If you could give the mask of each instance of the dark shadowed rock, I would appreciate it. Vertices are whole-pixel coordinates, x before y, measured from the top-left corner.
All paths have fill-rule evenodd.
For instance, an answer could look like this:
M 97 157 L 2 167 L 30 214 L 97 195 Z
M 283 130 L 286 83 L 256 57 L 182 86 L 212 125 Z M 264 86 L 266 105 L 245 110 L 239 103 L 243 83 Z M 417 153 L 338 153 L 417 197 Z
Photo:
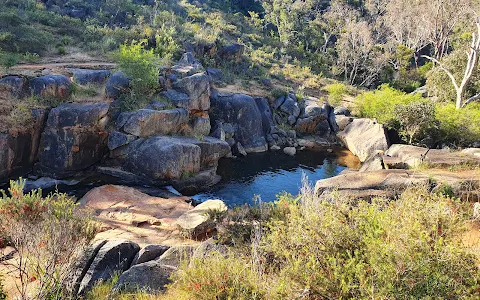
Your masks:
M 77 294 L 80 287 L 81 282 L 94 260 L 99 251 L 107 242 L 106 240 L 99 240 L 90 245 L 85 249 L 77 253 L 74 263 L 71 267 L 66 281 L 66 288 L 69 294 L 75 297 Z
M 105 93 L 107 97 L 111 98 L 115 98 L 119 96 L 127 90 L 129 89 L 130 85 L 130 81 L 126 74 L 122 72 L 114 72 L 116 73 L 112 74 L 107 82 Z
M 0 180 L 3 181 L 11 177 L 17 177 L 31 171 L 33 164 L 38 161 L 39 145 L 42 131 L 43 131 L 48 112 L 44 109 L 36 109 L 32 111 L 32 121 L 30 124 L 26 124 L 20 128 L 11 128 L 8 133 L 0 134 Z
M 254 99 L 260 112 L 262 117 L 262 125 L 265 136 L 271 133 L 271 128 L 274 126 L 272 112 L 270 108 L 270 106 L 267 99 L 262 97 L 258 97 Z
M 27 92 L 28 87 L 27 83 L 28 84 L 27 80 L 23 77 L 17 76 L 8 76 L 0 79 L 0 95 L 4 95 L 5 98 L 10 97 L 20 98 L 20 97 L 24 96 Z
M 227 94 L 213 93 L 211 98 L 212 104 L 212 108 L 210 111 L 210 118 L 217 123 L 223 123 L 225 132 L 225 124 L 227 123 L 231 124 L 234 130 L 234 135 L 233 137 L 236 141 L 241 143 L 247 153 L 256 152 L 263 152 L 268 150 L 268 148 L 263 128 L 262 115 L 259 110 L 255 101 L 252 97 L 242 94 Z
M 234 155 L 239 156 L 247 156 L 247 152 L 245 150 L 243 146 L 239 141 L 232 146 L 232 151 Z
M 206 71 L 209 77 L 210 81 L 214 83 L 218 83 L 223 81 L 223 74 L 221 70 L 216 68 L 207 68 L 207 70 Z
M 158 258 L 165 252 L 170 248 L 170 246 L 160 245 L 147 245 L 138 252 L 132 262 L 132 266 L 154 260 Z
M 296 100 L 290 97 L 287 97 L 283 104 L 281 105 L 279 109 L 284 112 L 291 116 L 294 116 L 296 119 L 300 114 L 300 108 Z
M 112 290 L 113 294 L 120 292 L 129 292 L 131 293 L 139 291 L 149 293 L 154 293 L 165 292 L 167 284 L 171 283 L 170 276 L 176 269 L 175 267 L 161 264 L 159 261 L 150 261 L 144 263 L 135 265 L 121 275 Z
M 62 98 L 64 99 L 70 96 L 71 90 L 71 83 L 68 77 L 61 75 L 47 75 L 43 76 L 37 77 L 30 80 L 30 88 L 33 94 L 37 96 L 45 97 Z
M 123 131 L 130 134 L 141 137 L 148 137 L 153 135 L 162 134 L 166 135 L 171 134 L 179 133 L 183 126 L 187 124 L 188 120 L 188 112 L 184 109 L 176 109 L 157 111 L 159 110 L 141 109 L 132 113 L 123 126 Z
M 105 131 L 108 120 L 107 116 L 109 105 L 105 103 L 95 103 L 93 104 L 65 104 L 51 110 L 49 114 L 47 124 L 40 143 L 40 167 L 41 171 L 44 175 L 51 176 L 58 178 L 69 176 L 76 172 L 87 168 L 99 161 L 108 150 L 107 145 L 108 133 Z
M 339 107 L 335 107 L 334 112 L 335 115 L 338 115 L 351 116 L 350 110 L 347 109 L 347 108 L 340 106 Z
M 110 133 L 108 139 L 108 146 L 109 150 L 114 150 L 130 143 L 134 141 L 138 137 L 131 135 L 115 131 L 111 132 Z
M 78 294 L 83 295 L 89 291 L 99 282 L 109 280 L 117 272 L 122 272 L 128 269 L 134 257 L 139 250 L 139 246 L 135 243 L 128 241 L 110 241 L 101 247 L 82 280 L 79 289 Z
M 233 44 L 223 48 L 220 53 L 220 55 L 224 60 L 231 61 L 240 62 L 244 53 L 245 49 L 244 45 L 237 44 Z
M 107 80 L 110 75 L 111 75 L 111 71 L 109 70 L 101 70 L 83 69 L 69 68 L 67 70 L 73 73 L 73 81 L 81 85 L 96 84 L 104 84 Z

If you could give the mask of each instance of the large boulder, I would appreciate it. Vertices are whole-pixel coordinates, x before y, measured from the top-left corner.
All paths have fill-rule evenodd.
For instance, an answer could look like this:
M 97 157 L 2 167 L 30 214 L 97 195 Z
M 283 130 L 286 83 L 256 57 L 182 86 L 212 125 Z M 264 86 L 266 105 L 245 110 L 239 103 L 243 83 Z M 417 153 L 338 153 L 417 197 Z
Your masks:
M 141 109 L 134 112 L 129 115 L 130 116 L 123 126 L 123 131 L 129 134 L 141 137 L 149 137 L 155 135 L 161 134 L 163 135 L 178 134 L 188 122 L 189 118 L 186 109 L 179 109 L 161 110 L 161 111 L 149 109 Z
M 179 218 L 176 223 L 179 227 L 193 238 L 198 239 L 206 238 L 215 229 L 216 225 L 214 221 L 210 218 L 209 212 L 214 211 L 223 212 L 227 211 L 227 207 L 222 200 L 207 200 L 181 216 Z
M 112 74 L 107 82 L 105 93 L 107 97 L 111 98 L 115 98 L 119 96 L 127 90 L 129 89 L 130 85 L 130 80 L 125 73 L 121 72 L 116 72 Z
M 0 96 L 7 98 L 13 97 L 15 98 L 19 98 L 25 95 L 27 91 L 28 87 L 28 83 L 26 78 L 18 76 L 7 76 L 0 79 Z
M 95 164 L 107 153 L 107 142 L 108 134 L 106 131 L 106 127 L 108 120 L 107 116 L 109 105 L 105 103 L 96 103 L 90 104 L 65 104 L 51 110 L 48 117 L 46 128 L 42 135 L 40 146 L 40 170 L 43 174 L 58 178 L 70 176 Z
M 197 145 L 193 144 L 188 138 L 161 136 L 156 136 L 147 140 L 129 153 L 125 161 L 124 169 L 130 172 L 144 177 L 154 181 L 167 181 L 180 179 L 185 174 L 194 174 L 200 172 L 201 162 L 201 148 Z
M 229 61 L 240 62 L 244 53 L 245 49 L 244 45 L 237 44 L 233 44 L 223 48 L 220 53 L 221 58 L 225 60 L 225 61 Z
M 252 97 L 242 94 L 221 94 L 216 92 L 213 93 L 211 98 L 212 106 L 210 113 L 210 117 L 213 122 L 223 124 L 228 123 L 232 125 L 234 132 L 233 138 L 237 142 L 241 143 L 247 153 L 258 152 L 263 152 L 268 150 L 268 146 L 265 137 L 262 120 L 262 115 L 255 101 Z
M 95 84 L 104 84 L 107 80 L 110 75 L 111 75 L 111 71 L 109 70 L 99 70 L 85 69 L 71 68 L 66 69 L 71 72 L 72 72 L 73 76 L 73 81 L 78 84 L 82 85 Z
M 210 106 L 210 85 L 208 76 L 204 73 L 201 73 L 190 76 L 184 78 L 177 81 L 173 84 L 173 89 L 184 94 L 188 95 L 188 101 L 172 101 L 177 107 L 181 107 L 189 110 L 190 111 L 204 111 L 209 110 Z
M 112 290 L 113 294 L 121 292 L 133 293 L 138 291 L 157 294 L 166 290 L 166 285 L 171 283 L 170 276 L 176 269 L 175 267 L 161 264 L 157 261 L 149 261 L 132 267 L 121 275 Z
M 69 97 L 71 92 L 71 83 L 68 77 L 61 75 L 47 75 L 43 76 L 37 77 L 30 80 L 30 88 L 33 95 L 38 96 L 45 97 L 60 98 L 64 99 Z
M 84 295 L 94 287 L 98 282 L 110 280 L 116 272 L 123 272 L 129 268 L 134 257 L 139 250 L 138 244 L 128 241 L 121 240 L 117 241 L 109 241 L 101 247 L 82 280 L 79 287 L 78 294 L 80 295 Z
M 6 181 L 8 178 L 20 176 L 30 171 L 34 163 L 38 161 L 38 150 L 40 141 L 41 133 L 43 130 L 47 116 L 46 110 L 42 109 L 36 109 L 32 111 L 32 120 L 30 124 L 26 124 L 20 128 L 11 128 L 8 133 L 0 134 L 0 181 Z
M 370 119 L 354 119 L 345 129 L 336 135 L 352 153 L 359 157 L 360 161 L 364 162 L 370 157 L 381 151 L 385 151 L 388 149 L 389 145 L 388 137 L 384 126 Z

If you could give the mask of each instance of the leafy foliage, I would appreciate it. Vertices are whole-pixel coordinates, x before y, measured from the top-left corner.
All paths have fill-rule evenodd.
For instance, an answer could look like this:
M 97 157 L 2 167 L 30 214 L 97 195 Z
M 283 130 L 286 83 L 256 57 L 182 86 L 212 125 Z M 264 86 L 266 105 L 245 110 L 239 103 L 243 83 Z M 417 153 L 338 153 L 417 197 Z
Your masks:
M 117 58 L 119 67 L 127 76 L 130 80 L 130 93 L 122 98 L 124 107 L 127 111 L 136 108 L 140 105 L 158 89 L 158 79 L 160 67 L 160 61 L 154 53 L 153 49 L 147 50 L 145 47 L 146 41 L 133 41 L 129 44 L 125 44 L 121 45 L 120 50 L 117 54 Z
M 474 142 L 478 142 L 480 139 L 480 103 L 475 103 L 471 104 L 461 110 L 457 110 L 454 104 L 449 103 L 447 104 L 438 104 L 436 110 L 436 118 L 439 123 L 440 137 L 437 139 L 448 144 L 459 146 L 467 146 Z
M 23 299 L 27 299 L 27 295 L 31 295 L 36 299 L 62 299 L 66 298 L 65 289 L 70 269 L 70 265 L 74 262 L 76 253 L 86 247 L 95 233 L 95 229 L 90 221 L 89 215 L 78 209 L 77 204 L 65 194 L 56 193 L 44 198 L 41 190 L 35 190 L 28 193 L 24 193 L 25 181 L 21 179 L 17 182 L 11 180 L 8 192 L 2 191 L 3 196 L 0 200 L 0 230 L 8 242 L 18 253 L 18 260 L 10 263 L 13 268 L 18 271 L 20 282 L 17 286 L 18 292 Z
M 421 100 L 421 95 L 410 95 L 392 88 L 387 85 L 383 85 L 378 90 L 362 93 L 364 94 L 359 95 L 357 99 L 361 116 L 378 119 L 378 122 L 397 129 L 399 125 L 399 121 L 395 112 L 395 107 L 401 105 L 405 105 L 413 102 L 417 102 Z

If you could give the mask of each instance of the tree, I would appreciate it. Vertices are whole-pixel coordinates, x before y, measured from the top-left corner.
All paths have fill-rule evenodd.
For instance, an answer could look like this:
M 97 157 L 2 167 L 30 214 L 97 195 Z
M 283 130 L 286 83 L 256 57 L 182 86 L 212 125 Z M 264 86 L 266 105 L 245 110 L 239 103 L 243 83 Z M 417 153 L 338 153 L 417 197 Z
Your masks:
M 456 92 L 456 108 L 459 109 L 463 107 L 469 103 L 475 100 L 480 98 L 480 93 L 464 102 L 464 97 L 466 88 L 470 81 L 474 72 L 476 69 L 478 64 L 480 47 L 480 21 L 477 21 L 476 24 L 477 30 L 477 34 L 472 33 L 472 40 L 471 45 L 467 52 L 467 62 L 462 79 L 459 83 L 451 71 L 443 64 L 435 58 L 428 56 L 423 56 L 437 64 L 439 68 L 447 74 L 451 80 Z

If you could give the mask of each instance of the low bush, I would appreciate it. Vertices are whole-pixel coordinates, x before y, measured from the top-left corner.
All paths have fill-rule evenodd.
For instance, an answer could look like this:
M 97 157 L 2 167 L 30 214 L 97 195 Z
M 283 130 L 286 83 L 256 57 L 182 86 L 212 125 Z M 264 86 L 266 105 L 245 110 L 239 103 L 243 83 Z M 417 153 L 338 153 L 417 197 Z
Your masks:
M 18 252 L 18 259 L 4 262 L 9 264 L 18 274 L 18 282 L 17 287 L 19 296 L 23 299 L 66 299 L 65 289 L 68 285 L 68 279 L 70 267 L 74 260 L 76 253 L 86 247 L 95 233 L 95 229 L 87 213 L 79 210 L 74 201 L 65 194 L 57 193 L 42 198 L 42 190 L 35 190 L 29 193 L 24 193 L 25 181 L 21 179 L 17 182 L 11 181 L 8 192 L 2 191 L 3 195 L 0 199 L 0 230 L 8 242 Z
M 461 238 L 469 213 L 467 206 L 443 193 L 431 193 L 425 187 L 411 187 L 395 201 L 379 198 L 369 202 L 340 198 L 333 193 L 328 198 L 320 199 L 313 196 L 312 189 L 304 189 L 304 193 L 297 199 L 285 194 L 274 206 L 255 207 L 250 215 L 245 209 L 238 211 L 243 217 L 235 221 L 229 215 L 227 223 L 250 227 L 249 238 L 242 243 L 233 244 L 232 252 L 224 256 L 215 253 L 202 260 L 193 260 L 189 263 L 184 263 L 173 276 L 174 282 L 168 289 L 165 299 L 367 299 L 375 299 L 476 298 L 480 282 L 480 272 L 475 254 L 463 244 Z M 234 226 L 228 229 L 235 236 L 238 228 Z
M 475 142 L 480 141 L 480 104 L 476 103 L 470 104 L 464 108 L 460 109 L 456 109 L 455 104 L 451 103 L 446 104 L 438 104 L 436 108 L 436 118 L 439 124 L 439 130 L 440 136 L 438 137 L 439 141 L 456 146 L 468 146 Z
M 345 94 L 347 94 L 347 88 L 345 84 L 341 83 L 336 83 L 334 84 L 326 85 L 324 89 L 328 92 L 328 99 L 329 103 L 333 106 L 335 106 L 339 105 L 341 101 L 342 101 Z
M 397 105 L 394 109 L 394 113 L 400 125 L 399 132 L 409 144 L 417 143 L 418 144 L 424 144 L 423 140 L 431 137 L 432 131 L 435 131 L 436 125 L 437 123 L 435 117 L 435 104 L 427 99 L 426 99 L 402 105 Z
M 130 93 L 122 99 L 124 109 L 129 110 L 136 108 L 153 95 L 158 88 L 158 82 L 160 66 L 160 60 L 154 53 L 153 49 L 149 50 L 145 49 L 146 41 L 134 41 L 129 44 L 125 44 L 121 45 L 120 50 L 116 55 L 119 67 L 130 79 Z
M 0 300 L 6 300 L 7 298 L 7 296 L 5 292 L 4 291 L 3 286 L 2 279 L 0 276 Z
M 398 128 L 399 124 L 398 119 L 395 113 L 395 107 L 399 105 L 405 105 L 413 102 L 417 102 L 421 100 L 421 95 L 411 95 L 394 89 L 386 85 L 382 85 L 378 90 L 366 92 L 363 93 L 357 97 L 357 102 L 361 116 L 364 117 L 374 118 L 378 120 L 378 122 L 392 128 Z

